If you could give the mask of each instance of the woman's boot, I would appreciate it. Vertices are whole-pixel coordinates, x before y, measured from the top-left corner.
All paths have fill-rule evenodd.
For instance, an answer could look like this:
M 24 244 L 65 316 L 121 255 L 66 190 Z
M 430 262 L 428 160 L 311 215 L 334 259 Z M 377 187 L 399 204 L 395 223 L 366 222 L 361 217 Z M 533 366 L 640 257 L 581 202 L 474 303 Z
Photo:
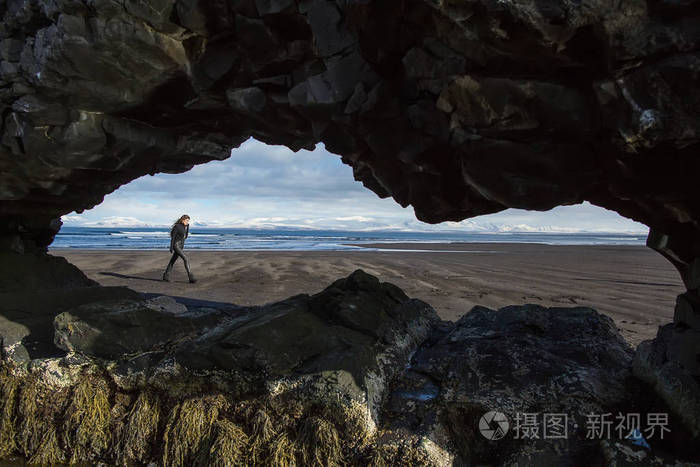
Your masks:
M 189 280 L 190 283 L 194 283 L 197 282 L 197 281 L 191 273 L 188 274 Z

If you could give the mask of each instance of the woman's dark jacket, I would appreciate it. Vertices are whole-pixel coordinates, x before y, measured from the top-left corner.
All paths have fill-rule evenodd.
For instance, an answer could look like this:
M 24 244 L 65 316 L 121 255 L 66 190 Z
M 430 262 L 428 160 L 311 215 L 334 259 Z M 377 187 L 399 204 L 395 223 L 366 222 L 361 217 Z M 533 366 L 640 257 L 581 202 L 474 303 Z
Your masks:
M 173 227 L 171 231 L 171 237 L 170 250 L 172 250 L 177 242 L 184 246 L 184 241 L 188 236 L 189 226 L 186 226 L 178 221 Z

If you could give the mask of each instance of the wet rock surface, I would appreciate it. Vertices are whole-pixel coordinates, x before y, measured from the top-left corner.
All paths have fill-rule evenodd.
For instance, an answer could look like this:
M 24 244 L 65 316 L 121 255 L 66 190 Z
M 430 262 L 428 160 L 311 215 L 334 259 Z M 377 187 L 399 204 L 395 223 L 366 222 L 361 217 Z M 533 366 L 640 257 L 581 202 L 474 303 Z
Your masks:
M 696 437 L 700 436 L 700 260 L 696 259 L 679 270 L 684 271 L 683 277 L 688 290 L 677 297 L 673 322 L 659 328 L 656 338 L 643 342 L 638 346 L 634 361 L 634 373 L 641 379 L 647 382 L 681 418 L 687 427 Z
M 673 414 L 666 443 L 649 438 L 651 449 L 641 448 L 624 439 L 586 439 L 583 418 L 587 413 L 672 411 L 632 374 L 633 351 L 620 336 L 611 319 L 588 308 L 546 308 L 530 305 L 491 310 L 477 306 L 456 323 L 442 322 L 428 304 L 406 296 L 399 288 L 358 270 L 314 295 L 302 294 L 259 307 L 177 301 L 165 296 L 143 296 L 122 288 L 86 287 L 64 291 L 63 305 L 32 317 L 53 329 L 42 338 L 49 339 L 59 353 L 26 355 L 11 347 L 19 338 L 27 316 L 0 309 L 0 336 L 4 336 L 0 372 L 0 457 L 18 455 L 37 463 L 72 462 L 175 465 L 290 464 L 416 465 L 539 464 L 575 465 L 583 460 L 662 459 L 655 466 L 691 459 L 692 436 Z M 567 439 L 514 439 L 516 412 L 568 413 Z M 511 429 L 502 440 L 488 440 L 480 431 L 479 418 L 492 409 L 508 415 Z
M 656 339 L 641 342 L 637 350 L 634 362 L 634 372 L 641 379 L 649 383 L 660 395 L 682 418 L 686 424 L 696 437 L 700 435 L 700 332 L 681 321 L 677 321 L 660 327 Z M 677 310 L 688 305 L 683 302 L 683 296 L 680 295 Z
M 377 450 L 389 456 L 404 455 L 408 463 L 411 458 L 439 460 L 435 446 L 443 447 L 442 458 L 459 465 L 594 465 L 615 462 L 648 463 L 671 464 L 679 457 L 692 461 L 699 453 L 695 450 L 684 450 L 682 443 L 694 439 L 680 420 L 632 374 L 633 351 L 620 335 L 611 319 L 589 308 L 547 308 L 535 305 L 505 307 L 498 310 L 476 307 L 454 324 L 444 323 L 414 355 L 409 368 L 396 382 L 386 410 L 387 428 Z M 682 432 L 662 440 L 657 429 L 656 438 L 648 440 L 653 450 L 639 448 L 626 437 L 632 429 L 615 417 L 619 414 L 641 413 L 640 429 L 648 435 L 643 417 L 656 410 L 671 414 L 669 423 Z M 490 411 L 501 412 L 507 422 L 503 438 L 486 439 L 481 429 L 494 430 L 498 425 L 479 425 L 480 419 Z M 605 415 L 614 422 L 606 436 L 603 422 L 595 431 L 595 415 Z

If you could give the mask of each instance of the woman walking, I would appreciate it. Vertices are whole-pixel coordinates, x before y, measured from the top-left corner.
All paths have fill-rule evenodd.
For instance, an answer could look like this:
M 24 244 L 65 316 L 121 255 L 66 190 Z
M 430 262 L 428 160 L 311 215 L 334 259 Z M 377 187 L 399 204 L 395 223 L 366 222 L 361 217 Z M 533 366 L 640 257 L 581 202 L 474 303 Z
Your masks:
M 184 248 L 184 240 L 188 237 L 190 217 L 187 215 L 182 215 L 172 226 L 170 234 L 171 238 L 169 251 L 173 254 L 163 275 L 163 281 L 169 281 L 169 275 L 175 262 L 178 257 L 182 258 L 189 278 L 189 282 L 192 283 L 197 282 L 190 270 L 188 259 L 183 250 Z

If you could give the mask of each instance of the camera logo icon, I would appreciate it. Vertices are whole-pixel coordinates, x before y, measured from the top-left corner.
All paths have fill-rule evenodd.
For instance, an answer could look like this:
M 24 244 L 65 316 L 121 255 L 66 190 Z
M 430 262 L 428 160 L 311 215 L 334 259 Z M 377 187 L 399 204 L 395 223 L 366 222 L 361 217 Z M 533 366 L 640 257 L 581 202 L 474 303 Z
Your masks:
M 488 411 L 479 419 L 479 430 L 484 437 L 489 440 L 498 440 L 504 437 L 507 433 L 510 427 L 510 424 L 507 417 L 504 413 L 496 411 Z

